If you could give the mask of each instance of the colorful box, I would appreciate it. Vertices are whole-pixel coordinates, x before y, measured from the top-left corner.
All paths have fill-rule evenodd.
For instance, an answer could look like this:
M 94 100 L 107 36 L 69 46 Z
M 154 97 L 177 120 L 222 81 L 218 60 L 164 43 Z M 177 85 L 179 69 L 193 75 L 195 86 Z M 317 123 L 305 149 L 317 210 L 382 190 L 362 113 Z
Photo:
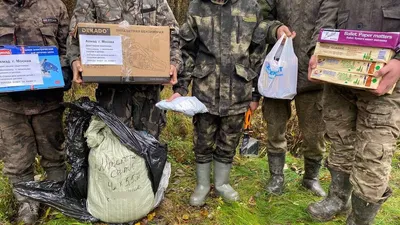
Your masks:
M 316 55 L 328 57 L 346 59 L 364 61 L 379 62 L 386 63 L 394 57 L 395 53 L 393 50 L 389 49 L 366 47 L 359 46 L 343 45 L 317 42 L 314 55 Z
M 345 59 L 336 58 L 321 56 L 317 56 L 318 63 L 318 67 L 321 68 L 338 71 L 353 73 L 361 74 L 366 75 L 370 75 L 374 76 L 375 72 L 379 71 L 384 65 L 385 67 L 385 63 L 378 62 L 364 61 Z
M 51 46 L 0 46 L 0 93 L 38 90 L 47 89 L 64 88 L 64 80 L 57 47 Z
M 381 78 L 379 77 L 374 77 L 369 75 L 365 75 L 346 72 L 338 71 L 327 69 L 317 67 L 316 69 L 312 71 L 311 78 L 324 81 L 331 83 L 347 86 L 356 88 L 369 89 L 377 89 L 379 85 Z
M 321 29 L 319 36 L 319 42 L 326 43 L 338 44 L 359 46 L 374 47 L 379 48 L 392 49 L 396 49 L 396 48 L 400 42 L 400 32 L 377 32 L 369 31 L 351 30 L 329 29 Z
M 83 69 L 82 77 L 85 82 L 104 83 L 131 83 L 154 84 L 162 84 L 169 83 L 170 79 L 170 27 L 166 26 L 146 26 L 92 23 L 79 23 L 76 30 L 79 37 L 81 58 Z

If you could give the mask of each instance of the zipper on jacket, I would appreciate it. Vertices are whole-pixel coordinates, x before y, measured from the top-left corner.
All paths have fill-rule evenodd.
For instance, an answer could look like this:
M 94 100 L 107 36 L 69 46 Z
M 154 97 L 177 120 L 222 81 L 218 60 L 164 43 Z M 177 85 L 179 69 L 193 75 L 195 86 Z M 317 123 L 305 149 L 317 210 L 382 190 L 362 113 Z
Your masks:
M 239 44 L 240 38 L 239 39 L 240 31 L 240 25 L 241 25 L 240 21 L 240 17 L 239 16 L 235 17 L 237 18 L 237 23 L 238 23 L 237 27 L 236 40 L 237 44 Z

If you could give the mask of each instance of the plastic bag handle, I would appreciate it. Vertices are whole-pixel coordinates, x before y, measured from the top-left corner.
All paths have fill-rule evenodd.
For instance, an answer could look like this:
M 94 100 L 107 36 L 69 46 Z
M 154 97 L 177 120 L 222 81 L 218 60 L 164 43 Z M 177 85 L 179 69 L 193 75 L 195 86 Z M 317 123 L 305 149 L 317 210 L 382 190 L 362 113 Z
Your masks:
M 286 36 L 284 33 L 281 37 L 275 44 L 271 50 L 270 53 L 273 54 L 274 58 L 275 57 L 279 49 L 279 48 L 281 45 L 283 41 L 283 40 Z

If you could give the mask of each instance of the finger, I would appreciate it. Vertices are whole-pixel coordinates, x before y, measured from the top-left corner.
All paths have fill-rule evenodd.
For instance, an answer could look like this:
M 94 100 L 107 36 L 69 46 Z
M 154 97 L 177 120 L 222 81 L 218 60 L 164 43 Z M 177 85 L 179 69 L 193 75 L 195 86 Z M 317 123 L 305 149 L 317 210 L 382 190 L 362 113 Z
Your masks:
M 292 33 L 292 36 L 291 36 L 293 40 L 296 36 L 297 34 L 294 30 Z
M 380 69 L 381 70 L 375 72 L 374 75 L 374 76 L 378 77 L 382 77 L 386 75 L 390 70 L 391 69 L 387 67 L 389 66 L 384 66 L 384 67 Z

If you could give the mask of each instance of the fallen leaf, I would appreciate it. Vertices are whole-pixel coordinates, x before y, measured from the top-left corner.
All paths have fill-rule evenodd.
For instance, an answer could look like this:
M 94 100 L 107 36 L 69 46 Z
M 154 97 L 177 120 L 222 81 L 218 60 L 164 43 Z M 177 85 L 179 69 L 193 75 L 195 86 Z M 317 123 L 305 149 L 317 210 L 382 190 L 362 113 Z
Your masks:
M 251 196 L 248 202 L 248 204 L 252 206 L 256 206 L 256 202 L 254 197 L 252 196 Z
M 156 214 L 155 212 L 148 214 L 147 217 L 148 221 L 152 221 L 154 218 Z
M 140 224 L 142 223 L 138 222 L 134 225 L 142 225 Z
M 203 208 L 200 212 L 201 215 L 205 217 L 207 217 L 209 214 L 208 210 L 204 209 Z
M 189 220 L 189 215 L 188 214 L 184 214 L 182 217 L 183 220 Z

